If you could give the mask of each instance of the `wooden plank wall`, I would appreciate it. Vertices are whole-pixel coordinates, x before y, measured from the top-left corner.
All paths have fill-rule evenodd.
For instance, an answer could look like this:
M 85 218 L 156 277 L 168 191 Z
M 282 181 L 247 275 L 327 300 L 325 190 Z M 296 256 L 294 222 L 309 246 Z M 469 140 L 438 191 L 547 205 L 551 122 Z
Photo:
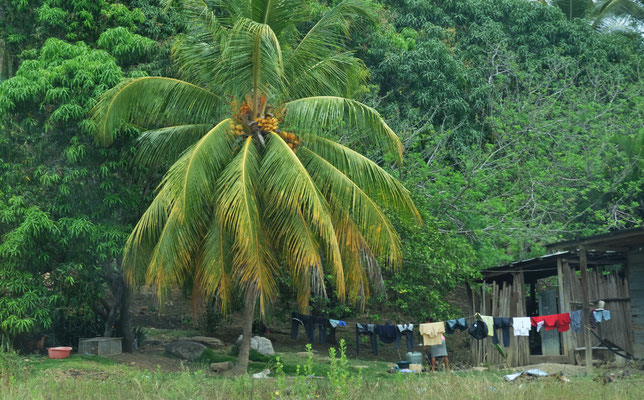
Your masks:
M 526 316 L 525 295 L 523 273 L 518 272 L 514 274 L 512 285 L 505 282 L 498 284 L 494 282 L 489 285 L 483 284 L 481 290 L 472 293 L 473 305 L 473 311 L 485 315 L 507 317 Z M 510 346 L 504 349 L 508 358 L 504 359 L 493 345 L 491 336 L 481 340 L 471 339 L 471 345 L 473 364 L 478 365 L 486 364 L 495 365 L 507 365 L 511 367 L 529 364 L 529 342 L 528 337 L 515 337 L 510 327 Z M 497 335 L 502 347 L 502 331 L 498 330 Z
M 644 358 L 644 253 L 640 250 L 631 252 L 628 256 L 629 276 L 630 279 L 629 284 L 631 300 L 631 308 L 634 338 L 633 353 L 636 358 Z
M 606 275 L 597 270 L 588 271 L 590 294 L 590 301 L 605 300 L 605 308 L 611 312 L 611 321 L 599 323 L 596 332 L 600 337 L 607 339 L 630 352 L 633 348 L 633 333 L 631 315 L 631 306 L 629 298 L 629 290 L 628 279 L 622 279 L 615 270 Z M 564 308 L 569 303 L 569 309 L 562 308 L 562 312 L 580 309 L 582 304 L 582 298 L 581 279 L 577 276 L 575 267 L 564 264 L 563 270 L 564 294 Z M 564 351 L 569 357 L 574 356 L 573 348 L 584 347 L 583 333 L 574 334 L 570 331 L 561 334 L 564 338 Z M 592 340 L 593 347 L 600 345 L 598 340 L 593 335 Z

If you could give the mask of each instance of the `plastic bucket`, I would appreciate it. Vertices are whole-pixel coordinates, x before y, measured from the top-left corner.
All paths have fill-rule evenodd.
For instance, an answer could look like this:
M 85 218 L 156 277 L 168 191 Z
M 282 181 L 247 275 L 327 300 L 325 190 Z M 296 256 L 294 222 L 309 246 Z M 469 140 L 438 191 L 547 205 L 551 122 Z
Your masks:
M 408 369 L 410 365 L 410 362 L 406 361 L 400 361 L 396 363 L 398 365 L 399 369 Z
M 406 360 L 410 362 L 410 364 L 422 364 L 423 356 L 422 358 L 422 353 L 418 352 L 407 352 L 406 355 Z
M 72 349 L 71 347 L 55 347 L 53 348 L 47 348 L 49 357 L 51 359 L 63 359 L 69 357 L 70 353 Z

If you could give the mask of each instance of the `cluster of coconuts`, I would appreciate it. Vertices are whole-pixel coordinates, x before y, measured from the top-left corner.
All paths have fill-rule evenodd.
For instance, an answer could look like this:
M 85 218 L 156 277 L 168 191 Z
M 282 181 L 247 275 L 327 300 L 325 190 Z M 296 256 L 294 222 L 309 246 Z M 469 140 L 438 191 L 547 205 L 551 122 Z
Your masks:
M 239 123 L 232 126 L 232 133 L 236 135 L 241 136 L 255 132 L 263 143 L 262 132 L 274 132 L 280 136 L 287 144 L 290 149 L 294 151 L 301 142 L 301 139 L 294 134 L 283 131 L 279 129 L 279 119 L 273 116 L 270 112 L 266 112 L 263 117 L 261 116 L 252 120 L 253 112 L 248 102 L 245 101 L 240 105 L 239 114 L 234 117 Z M 264 110 L 265 101 L 262 97 L 262 113 Z
M 297 147 L 301 143 L 301 139 L 299 137 L 292 133 L 288 133 L 284 131 L 279 131 L 278 134 L 287 144 L 288 146 L 291 150 L 295 151 Z

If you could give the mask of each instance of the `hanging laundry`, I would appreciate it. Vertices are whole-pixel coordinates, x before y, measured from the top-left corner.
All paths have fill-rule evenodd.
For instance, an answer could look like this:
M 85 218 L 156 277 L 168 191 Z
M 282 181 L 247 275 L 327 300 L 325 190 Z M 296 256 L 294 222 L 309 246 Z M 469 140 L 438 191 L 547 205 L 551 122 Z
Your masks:
M 607 321 L 611 319 L 610 312 L 609 310 L 602 310 L 596 309 L 592 311 L 592 314 L 596 322 L 602 322 L 602 320 Z
M 531 322 L 532 326 L 536 327 L 537 332 L 539 332 L 542 327 L 545 323 L 545 322 L 544 318 L 540 316 L 535 316 L 537 317 L 530 317 Z
M 454 319 L 446 321 L 445 324 L 445 333 L 448 334 L 453 334 L 455 331 L 455 329 L 459 329 L 461 331 L 465 331 L 468 327 L 465 318 L 457 318 L 459 319 Z
M 445 326 L 444 322 L 433 322 L 429 323 L 419 324 L 419 330 L 423 338 L 423 343 L 425 346 L 438 345 L 442 343 L 441 337 L 445 330 Z
M 575 310 L 577 311 L 573 311 L 569 312 L 569 314 L 571 321 L 570 327 L 573 332 L 578 333 L 582 331 L 582 310 Z
M 331 328 L 331 326 L 328 319 L 323 317 L 319 317 L 292 312 L 291 327 L 291 338 L 296 340 L 298 333 L 299 327 L 303 326 L 308 339 L 312 345 L 315 341 L 315 329 L 318 329 L 319 333 L 319 338 L 318 342 L 321 344 L 326 344 L 327 332 L 327 328 Z
M 569 330 L 571 321 L 569 313 L 563 313 L 559 314 L 547 315 L 545 316 L 531 317 L 532 325 L 537 327 L 537 331 L 540 331 L 541 326 L 545 326 L 546 331 L 552 330 L 556 328 L 560 332 L 564 332 Z
M 313 320 L 310 315 L 301 314 L 296 312 L 292 312 L 291 329 L 291 339 L 297 339 L 299 327 L 302 325 L 310 343 L 314 343 L 314 335 Z
M 397 327 L 389 322 L 384 325 L 376 325 L 375 330 L 376 334 L 378 334 L 380 341 L 387 344 L 396 342 L 397 337 L 397 333 L 398 331 Z
M 329 321 L 330 325 L 334 328 L 335 328 L 339 327 L 337 326 L 346 327 L 346 325 L 345 321 L 342 321 L 333 319 L 329 319 Z
M 378 348 L 377 337 L 375 331 L 375 324 L 366 324 L 356 323 L 356 346 L 357 354 L 359 354 L 360 346 L 360 336 L 365 335 L 369 336 L 372 348 L 372 352 L 374 355 L 378 355 Z
M 397 324 L 397 335 L 395 343 L 395 349 L 399 349 L 402 338 L 403 334 L 406 339 L 408 352 L 409 351 L 413 350 L 414 341 L 413 334 L 413 330 L 414 324 Z
M 470 335 L 474 337 L 475 339 L 480 340 L 488 336 L 488 328 L 484 321 L 476 320 L 470 326 L 469 331 L 468 331 Z
M 515 317 L 512 319 L 512 323 L 514 334 L 514 336 L 529 336 L 529 332 L 531 328 L 531 322 L 529 317 Z
M 485 323 L 488 329 L 488 336 L 493 336 L 493 327 L 494 321 L 492 316 L 490 316 L 480 315 L 481 320 Z
M 498 317 L 494 317 L 493 320 L 494 321 L 493 326 L 493 344 L 500 344 L 498 339 L 496 330 L 501 328 L 502 332 L 503 342 L 504 347 L 509 347 L 510 341 L 509 333 L 510 323 L 510 318 Z

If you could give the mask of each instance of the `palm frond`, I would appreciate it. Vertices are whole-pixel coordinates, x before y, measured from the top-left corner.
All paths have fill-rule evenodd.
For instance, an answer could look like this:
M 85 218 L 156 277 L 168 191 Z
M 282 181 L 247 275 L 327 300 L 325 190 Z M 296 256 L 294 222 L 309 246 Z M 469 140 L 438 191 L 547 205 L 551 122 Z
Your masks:
M 144 128 L 152 128 L 167 125 L 208 123 L 213 121 L 215 117 L 223 111 L 221 98 L 213 93 L 200 87 L 184 81 L 169 78 L 155 77 L 144 77 L 125 80 L 103 94 L 92 111 L 92 117 L 97 122 L 98 128 L 95 137 L 100 144 L 108 146 L 115 140 L 118 129 L 125 123 L 133 123 Z
M 250 17 L 253 21 L 267 25 L 279 36 L 282 31 L 299 20 L 304 14 L 304 8 L 306 2 L 299 0 L 250 0 Z
M 217 184 L 219 193 L 216 212 L 223 227 L 226 231 L 234 233 L 233 248 L 236 277 L 244 288 L 256 287 L 260 298 L 260 310 L 264 313 L 268 302 L 274 298 L 277 289 L 274 277 L 275 263 L 267 242 L 267 235 L 262 224 L 256 186 L 259 182 L 259 172 L 260 158 L 259 153 L 253 142 L 252 137 L 247 137 L 240 151 L 224 170 Z
M 351 93 L 352 89 L 366 82 L 367 75 L 366 68 L 361 60 L 354 57 L 348 52 L 336 54 L 331 56 L 307 67 L 293 71 L 293 76 L 287 75 L 286 81 L 289 82 L 288 89 L 288 96 L 292 98 L 298 98 L 307 97 L 315 95 L 344 96 Z
M 344 275 L 338 242 L 335 233 L 328 205 L 309 174 L 295 154 L 287 145 L 285 141 L 275 133 L 271 133 L 265 150 L 265 154 L 261 169 L 261 180 L 263 184 L 264 197 L 273 197 L 279 210 L 283 210 L 292 213 L 299 209 L 310 225 L 314 229 L 326 251 L 326 262 L 330 264 L 335 277 L 338 296 L 343 299 L 345 293 L 344 280 Z
M 280 93 L 283 85 L 283 67 L 280 44 L 277 38 L 269 25 L 263 24 L 241 17 L 235 24 L 231 32 L 225 49 L 220 60 L 216 75 L 218 84 L 230 95 L 237 99 L 243 98 L 245 94 L 252 91 L 257 98 L 260 91 L 266 93 L 270 97 Z
M 387 264 L 394 268 L 399 268 L 402 263 L 402 251 L 400 239 L 392 224 L 383 212 L 370 197 L 343 173 L 325 159 L 301 146 L 298 150 L 298 156 L 322 193 L 334 207 L 345 207 L 348 211 L 349 216 L 356 224 L 369 247 L 377 256 L 385 257 Z
M 179 208 L 178 212 L 182 218 L 192 221 L 207 214 L 207 210 L 211 207 L 215 197 L 216 185 L 214 184 L 222 171 L 232 158 L 233 146 L 237 138 L 232 132 L 232 119 L 225 119 L 211 129 L 198 141 L 183 154 L 169 169 L 161 184 L 171 188 L 174 198 L 178 200 Z
M 280 207 L 272 196 L 266 196 L 265 201 L 265 217 L 268 222 L 267 226 L 274 236 L 273 240 L 280 254 L 284 255 L 284 261 L 293 281 L 300 283 L 294 286 L 297 293 L 298 304 L 301 311 L 305 312 L 308 306 L 311 290 L 317 295 L 326 296 L 323 274 L 322 262 L 319 250 L 319 241 L 299 208 L 290 212 Z
M 593 23 L 593 27 L 597 27 L 600 23 L 608 17 L 613 16 L 617 17 L 622 16 L 631 18 L 637 21 L 644 21 L 644 5 L 635 0 L 606 0 L 596 4 L 593 10 L 593 15 L 594 19 Z
M 328 127 L 343 121 L 347 129 L 356 129 L 366 134 L 366 140 L 381 147 L 386 151 L 390 151 L 394 156 L 399 164 L 402 164 L 402 153 L 403 149 L 401 141 L 376 110 L 361 103 L 350 99 L 332 96 L 318 96 L 304 98 L 288 102 L 283 105 L 286 109 L 285 124 L 288 128 L 303 132 L 318 133 Z
M 187 223 L 181 218 L 178 204 L 175 203 L 159 236 L 158 241 L 152 252 L 146 274 L 146 285 L 153 285 L 157 287 L 159 299 L 163 299 L 166 293 L 175 285 L 181 285 L 191 273 L 195 261 L 193 255 L 197 251 L 204 233 L 200 224 Z
M 134 287 L 141 283 L 145 276 L 145 272 L 149 264 L 151 256 L 160 236 L 174 202 L 169 188 L 161 188 L 149 206 L 139 220 L 127 240 L 124 249 L 123 267 L 125 279 L 129 286 Z
M 398 211 L 402 212 L 415 219 L 420 224 L 422 220 L 419 213 L 412 200 L 409 191 L 396 179 L 375 163 L 366 157 L 340 144 L 328 139 L 317 136 L 311 136 L 306 139 L 306 147 L 328 161 L 341 171 L 371 197 L 386 207 L 393 207 Z
M 137 139 L 137 152 L 134 161 L 139 164 L 147 166 L 158 166 L 168 162 L 173 163 L 185 150 L 196 142 L 208 132 L 212 126 L 208 124 L 190 124 L 167 127 L 148 131 L 141 134 Z
M 375 14 L 372 7 L 366 2 L 362 0 L 344 0 L 328 11 L 323 16 L 304 36 L 295 48 L 291 56 L 288 61 L 289 66 L 296 70 L 303 65 L 311 65 L 325 59 L 344 48 L 344 44 L 343 40 L 348 36 L 351 28 L 360 28 L 359 21 L 375 21 Z
M 218 301 L 222 311 L 226 312 L 230 309 L 234 285 L 231 254 L 232 246 L 230 241 L 219 225 L 217 218 L 214 218 L 204 239 L 196 265 L 194 280 L 194 284 L 197 295 L 206 299 L 215 297 Z

